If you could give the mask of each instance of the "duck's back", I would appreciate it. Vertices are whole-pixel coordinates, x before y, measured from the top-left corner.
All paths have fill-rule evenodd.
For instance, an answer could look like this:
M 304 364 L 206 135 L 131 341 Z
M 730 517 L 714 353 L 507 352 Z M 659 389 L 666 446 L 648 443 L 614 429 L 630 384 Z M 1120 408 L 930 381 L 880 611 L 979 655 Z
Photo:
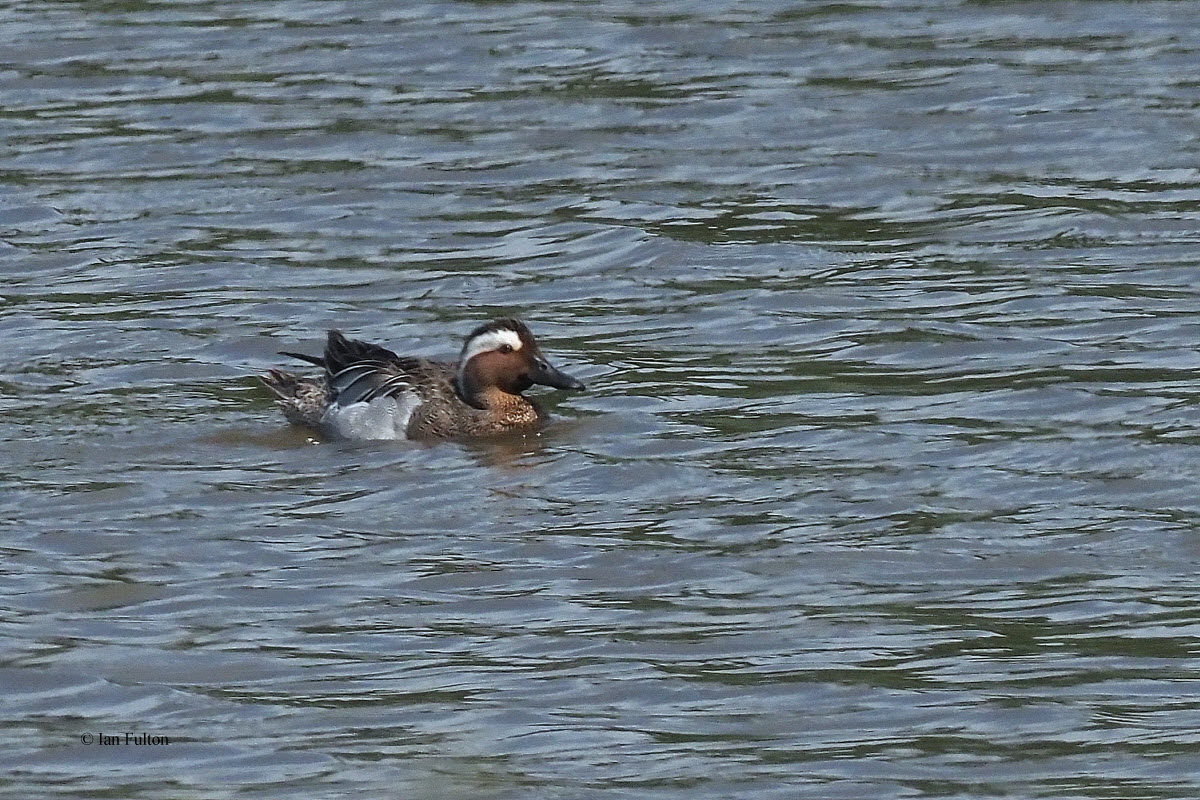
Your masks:
M 331 388 L 331 401 L 321 421 L 321 427 L 328 432 L 344 438 L 357 439 L 388 439 L 423 438 L 417 432 L 432 409 L 454 408 L 456 404 L 470 409 L 456 397 L 453 384 L 455 369 L 453 364 L 390 354 L 387 359 L 363 360 L 346 366 L 328 378 Z

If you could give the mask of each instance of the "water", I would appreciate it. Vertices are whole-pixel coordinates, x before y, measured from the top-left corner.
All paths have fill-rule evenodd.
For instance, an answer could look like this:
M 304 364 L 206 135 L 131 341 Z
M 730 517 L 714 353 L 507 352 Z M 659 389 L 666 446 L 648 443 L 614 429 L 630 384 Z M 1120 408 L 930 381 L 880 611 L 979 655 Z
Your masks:
M 1199 429 L 1199 12 L 1193 3 L 490 3 L 282 2 L 9 3 L 0 12 L 0 353 L 4 602 L 0 608 L 1 794 L 6 797 L 787 798 L 939 797 L 1180 798 L 1200 796 Z M 590 383 L 586 395 L 548 395 L 559 421 L 537 439 L 465 445 L 315 443 L 285 424 L 253 376 L 334 326 L 405 352 L 449 357 L 473 325 L 500 312 L 525 316 L 556 363 Z M 167 737 L 169 744 L 125 744 L 124 733 Z

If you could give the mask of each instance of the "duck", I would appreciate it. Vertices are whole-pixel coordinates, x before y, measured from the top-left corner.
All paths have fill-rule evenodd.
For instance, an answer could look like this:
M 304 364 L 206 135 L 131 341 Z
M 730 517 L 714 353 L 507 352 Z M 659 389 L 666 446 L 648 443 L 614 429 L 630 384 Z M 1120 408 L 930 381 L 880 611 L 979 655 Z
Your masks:
M 352 440 L 459 439 L 534 432 L 545 426 L 549 416 L 539 403 L 523 394 L 535 384 L 571 391 L 585 390 L 585 384 L 549 364 L 528 326 L 516 317 L 494 319 L 475 328 L 465 339 L 456 363 L 397 354 L 384 347 L 345 337 L 339 330 L 329 330 L 322 357 L 280 350 L 280 354 L 323 368 L 323 374 L 304 377 L 282 369 L 270 369 L 260 378 L 289 422 L 332 437 Z

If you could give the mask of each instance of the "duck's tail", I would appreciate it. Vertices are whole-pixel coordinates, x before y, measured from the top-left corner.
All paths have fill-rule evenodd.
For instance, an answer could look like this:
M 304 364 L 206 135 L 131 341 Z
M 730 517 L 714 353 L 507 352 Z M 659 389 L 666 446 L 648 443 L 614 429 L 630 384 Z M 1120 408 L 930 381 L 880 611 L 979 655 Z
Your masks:
M 261 381 L 272 393 L 289 422 L 314 428 L 318 428 L 322 416 L 332 401 L 327 383 L 323 378 L 312 378 L 300 377 L 283 370 L 271 369 L 259 377 Z

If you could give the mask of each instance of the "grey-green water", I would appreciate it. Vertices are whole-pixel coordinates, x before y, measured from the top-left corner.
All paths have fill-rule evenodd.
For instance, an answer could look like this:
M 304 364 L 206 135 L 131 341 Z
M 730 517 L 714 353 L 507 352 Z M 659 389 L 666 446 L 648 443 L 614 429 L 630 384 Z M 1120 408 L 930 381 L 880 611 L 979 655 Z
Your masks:
M 0 6 L 0 438 L 3 442 L 0 795 L 15 798 L 688 798 L 1178 798 L 1200 797 L 1200 390 L 1200 5 L 1185 2 L 631 3 L 46 2 Z M 448 357 L 471 326 L 498 312 L 523 314 L 559 364 L 590 382 L 589 394 L 551 398 L 560 421 L 537 440 L 468 446 L 314 444 L 286 426 L 252 376 L 334 326 L 407 352 Z M 82 735 L 166 735 L 167 745 L 83 745 Z

